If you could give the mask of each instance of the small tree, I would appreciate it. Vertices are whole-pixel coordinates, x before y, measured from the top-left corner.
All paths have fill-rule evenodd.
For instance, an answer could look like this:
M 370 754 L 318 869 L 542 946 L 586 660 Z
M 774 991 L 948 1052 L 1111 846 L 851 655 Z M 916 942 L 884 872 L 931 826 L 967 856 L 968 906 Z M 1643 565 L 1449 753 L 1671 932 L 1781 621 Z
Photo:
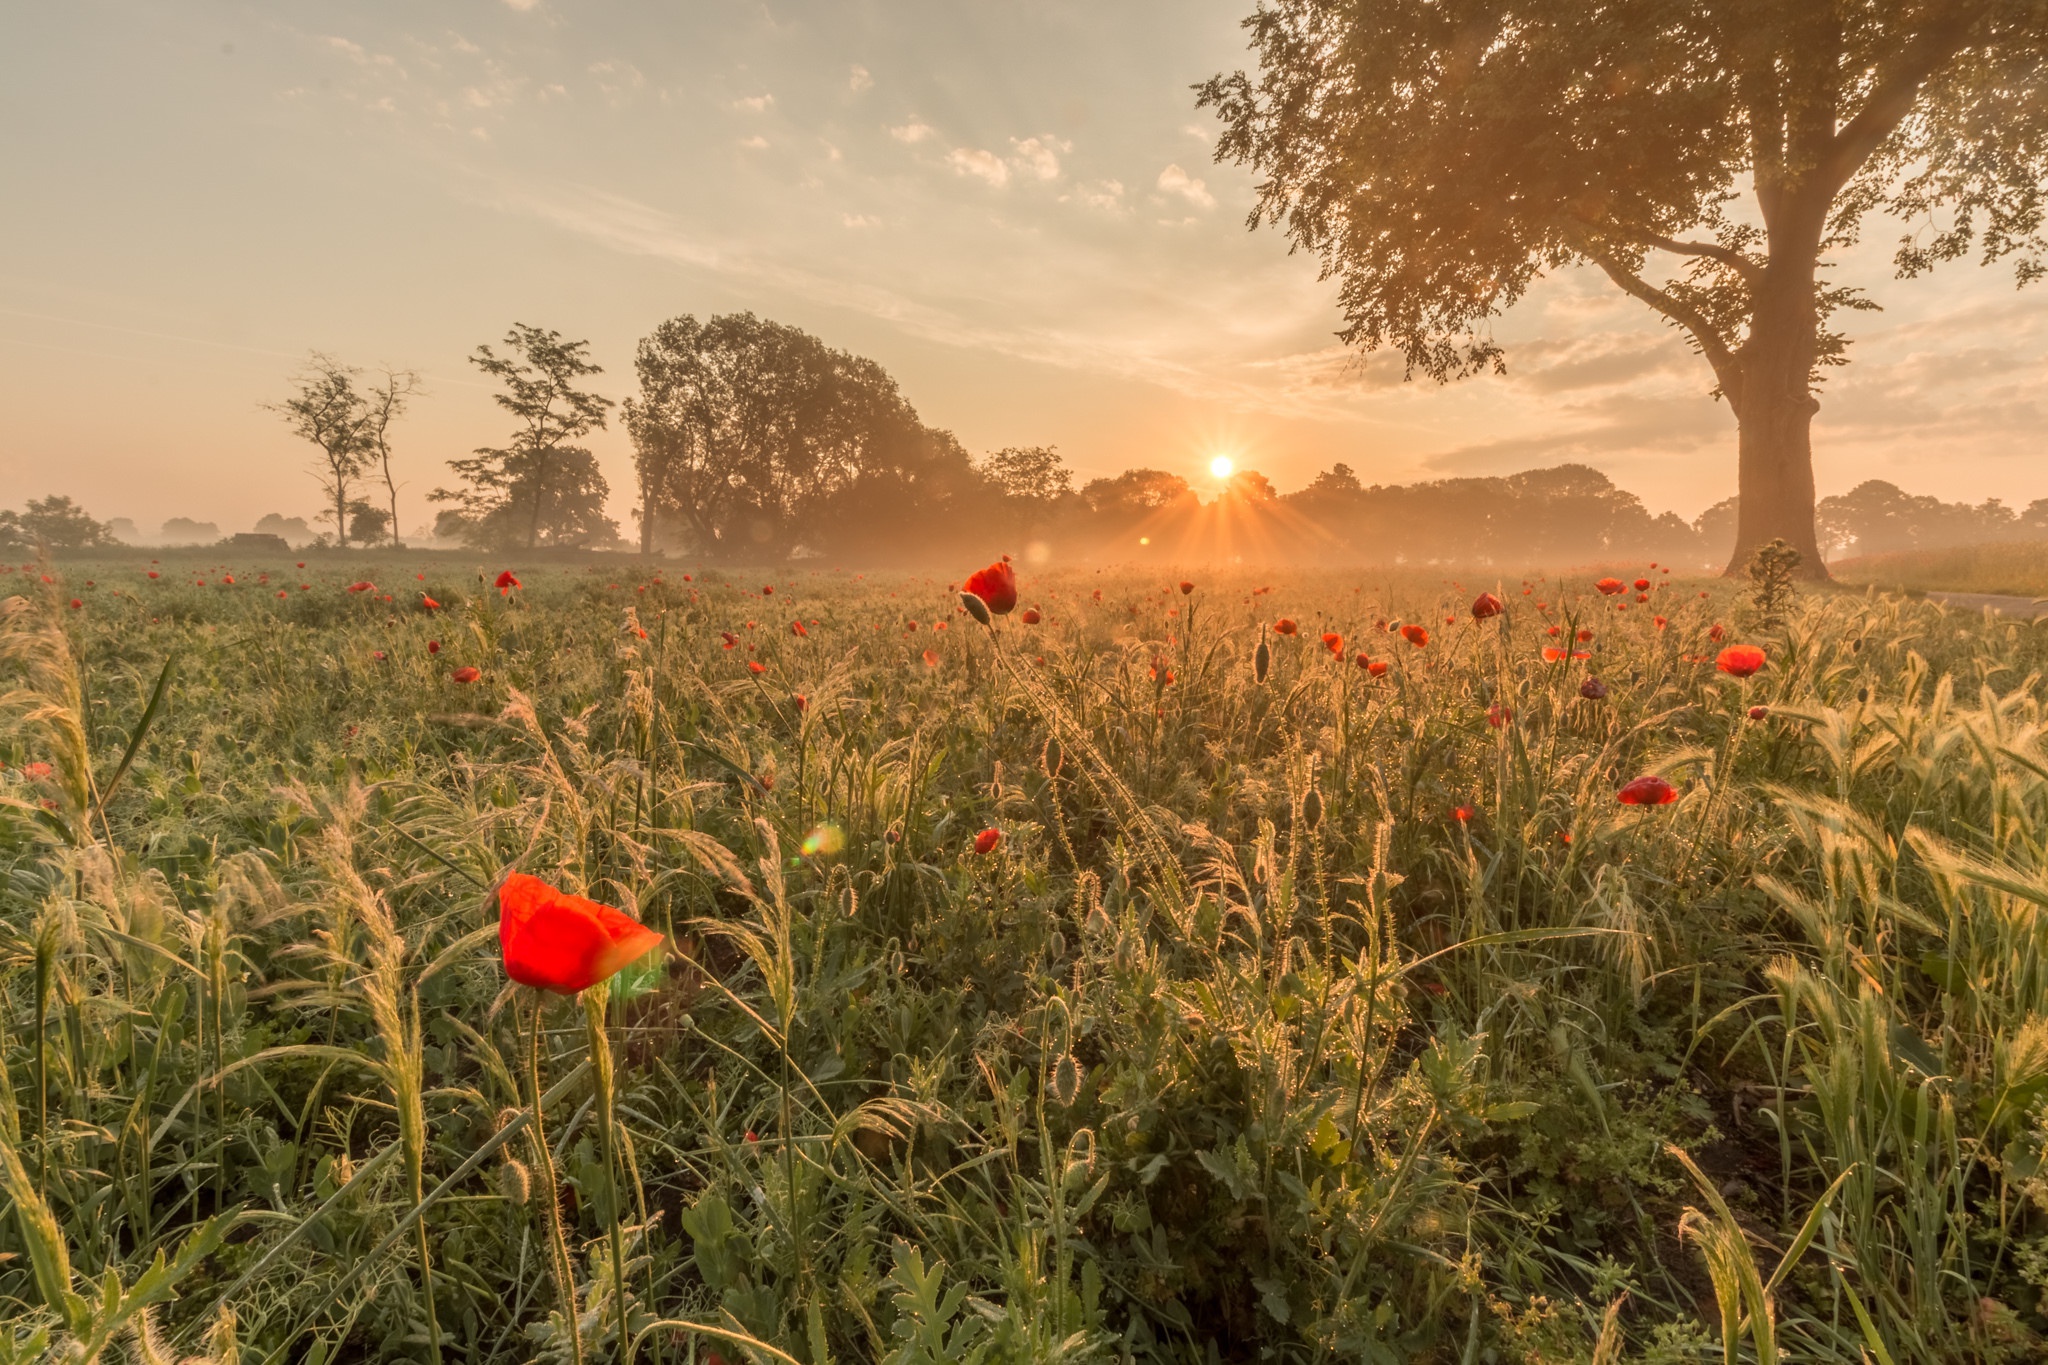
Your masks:
M 460 505 L 464 538 L 477 545 L 595 545 L 615 541 L 618 527 L 602 511 L 610 489 L 589 449 L 568 443 L 604 425 L 612 400 L 575 388 L 578 380 L 603 371 L 587 359 L 587 341 L 566 341 L 558 332 L 515 323 L 503 340 L 512 355 L 500 356 L 485 344 L 471 357 L 472 363 L 507 387 L 495 400 L 519 422 L 508 447 L 477 449 L 471 457 L 448 462 L 469 486 L 460 490 L 436 489 L 430 499 Z
M 388 495 L 388 531 L 393 548 L 402 549 L 397 501 L 397 487 L 390 462 L 391 454 L 388 432 L 391 423 L 403 413 L 411 398 L 423 394 L 418 373 L 410 370 L 395 370 L 387 366 L 382 369 L 382 382 L 370 389 L 365 398 L 365 435 L 366 455 L 374 457 Z
M 355 486 L 365 469 L 372 448 L 367 444 L 371 409 L 354 382 L 360 372 L 319 351 L 293 379 L 298 390 L 285 402 L 266 406 L 283 416 L 294 433 L 319 449 L 315 470 L 327 509 L 319 519 L 333 521 L 337 544 L 345 549 L 349 543 L 349 519 Z

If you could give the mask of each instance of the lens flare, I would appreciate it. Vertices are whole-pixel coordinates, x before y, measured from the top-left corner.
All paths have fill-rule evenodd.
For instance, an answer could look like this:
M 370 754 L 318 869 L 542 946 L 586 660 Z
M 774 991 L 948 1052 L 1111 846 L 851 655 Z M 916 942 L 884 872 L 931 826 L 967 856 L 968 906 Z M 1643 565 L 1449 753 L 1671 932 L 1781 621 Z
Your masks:
M 1234 471 L 1234 464 L 1230 456 L 1218 455 L 1210 461 L 1209 468 L 1211 475 L 1218 480 L 1228 479 Z
M 842 851 L 846 842 L 844 832 L 837 826 L 830 823 L 823 823 L 811 829 L 802 841 L 801 848 L 804 857 L 831 856 Z

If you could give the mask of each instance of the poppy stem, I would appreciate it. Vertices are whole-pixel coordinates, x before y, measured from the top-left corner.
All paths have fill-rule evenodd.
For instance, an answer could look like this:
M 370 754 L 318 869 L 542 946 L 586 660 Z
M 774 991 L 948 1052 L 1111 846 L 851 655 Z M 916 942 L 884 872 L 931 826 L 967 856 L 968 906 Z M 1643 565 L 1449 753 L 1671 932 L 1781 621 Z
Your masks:
M 577 1310 L 573 1267 L 561 1221 L 560 1197 L 552 1153 L 544 1135 L 542 1091 L 540 1085 L 539 1057 L 545 999 L 536 989 L 528 1052 L 528 1079 L 531 1098 L 532 1132 L 536 1163 L 541 1175 L 548 1222 L 551 1267 L 560 1295 L 571 1343 L 573 1365 L 583 1365 L 581 1333 Z
M 608 1235 L 619 1336 L 619 1359 L 623 1365 L 631 1365 L 633 1340 L 627 1321 L 626 1286 L 620 1213 L 614 1102 L 614 1066 L 605 1026 L 608 989 L 604 982 L 582 991 L 589 1049 L 596 1077 L 598 1122 L 605 1168 L 608 1221 Z

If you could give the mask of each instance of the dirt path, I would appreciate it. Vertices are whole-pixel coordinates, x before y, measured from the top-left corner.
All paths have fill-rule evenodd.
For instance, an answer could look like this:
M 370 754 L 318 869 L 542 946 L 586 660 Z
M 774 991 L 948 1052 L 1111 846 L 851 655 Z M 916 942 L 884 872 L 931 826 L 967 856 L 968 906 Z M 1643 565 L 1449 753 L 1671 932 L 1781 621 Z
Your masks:
M 1940 602 L 1952 608 L 1976 611 L 1987 607 L 2002 614 L 2023 618 L 2032 621 L 2048 616 L 2048 602 L 2038 602 L 2028 597 L 1970 593 L 1928 591 L 1925 596 L 1928 600 Z

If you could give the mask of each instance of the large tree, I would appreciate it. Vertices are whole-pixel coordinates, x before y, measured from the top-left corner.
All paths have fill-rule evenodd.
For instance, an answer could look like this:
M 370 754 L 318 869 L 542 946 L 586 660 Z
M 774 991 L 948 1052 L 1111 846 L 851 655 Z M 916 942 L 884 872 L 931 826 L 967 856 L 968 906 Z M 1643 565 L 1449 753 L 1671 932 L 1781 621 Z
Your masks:
M 21 513 L 0 509 L 0 547 L 11 550 L 20 548 L 58 550 L 100 548 L 118 544 L 109 524 L 97 521 L 68 496 L 52 495 L 41 499 L 30 499 Z
M 314 469 L 326 509 L 318 519 L 334 523 L 337 544 L 346 549 L 350 541 L 350 519 L 356 484 L 364 472 L 372 452 L 367 437 L 371 417 L 370 407 L 355 383 L 360 371 L 323 352 L 312 352 L 305 366 L 293 377 L 295 392 L 284 402 L 267 406 L 284 417 L 292 432 L 318 449 Z
M 2040 273 L 2042 184 L 2048 149 L 2041 67 L 2048 40 L 2048 6 L 2033 0 L 1264 0 L 1246 24 L 1262 70 L 1215 77 L 1197 88 L 1225 125 L 1216 152 L 1263 172 L 1251 224 L 1278 223 L 1339 281 L 1347 343 L 1400 349 L 1410 369 L 1442 382 L 1503 366 L 1487 325 L 1545 271 L 1589 263 L 1679 328 L 1706 361 L 1738 424 L 1740 515 L 1731 573 L 1762 543 L 1781 536 L 1821 575 L 1809 433 L 1823 367 L 1843 363 L 1847 339 L 1830 324 L 1837 310 L 1873 306 L 1823 273 L 1871 211 L 1888 211 L 1922 228 L 1897 253 L 1901 275 L 1972 252 L 2015 261 L 2022 283 Z
M 506 386 L 494 400 L 518 421 L 508 446 L 478 448 L 472 456 L 448 462 L 467 483 L 466 489 L 435 489 L 430 500 L 458 504 L 460 533 L 472 544 L 495 547 L 591 547 L 613 543 L 617 527 L 603 512 L 609 489 L 590 449 L 571 443 L 604 425 L 612 400 L 577 388 L 579 381 L 603 371 L 587 357 L 587 342 L 565 340 L 558 332 L 515 323 L 503 340 L 510 354 L 500 355 L 484 344 L 470 358 L 474 365 Z
M 948 434 L 926 428 L 886 371 L 874 361 L 832 348 L 807 332 L 748 313 L 699 319 L 686 315 L 664 322 L 640 343 L 635 362 L 641 391 L 625 408 L 641 484 L 642 549 L 654 550 L 658 534 L 710 554 L 846 550 L 889 524 L 909 526 L 913 511 L 930 501 L 941 473 L 971 474 L 964 454 Z

